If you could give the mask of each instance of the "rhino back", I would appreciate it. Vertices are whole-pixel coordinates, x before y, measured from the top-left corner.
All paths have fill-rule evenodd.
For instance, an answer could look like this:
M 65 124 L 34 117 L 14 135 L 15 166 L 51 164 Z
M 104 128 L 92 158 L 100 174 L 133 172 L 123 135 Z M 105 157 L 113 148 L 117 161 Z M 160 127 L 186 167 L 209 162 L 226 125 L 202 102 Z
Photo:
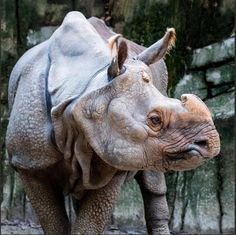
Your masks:
M 52 129 L 49 113 L 47 108 L 46 91 L 46 84 L 50 62 L 48 58 L 48 48 L 49 42 L 47 41 L 33 48 L 24 54 L 15 66 L 11 74 L 9 84 L 9 104 L 11 111 L 6 138 L 6 143 L 12 165 L 26 169 L 41 169 L 49 166 L 60 160 L 60 156 L 51 143 L 50 138 Z

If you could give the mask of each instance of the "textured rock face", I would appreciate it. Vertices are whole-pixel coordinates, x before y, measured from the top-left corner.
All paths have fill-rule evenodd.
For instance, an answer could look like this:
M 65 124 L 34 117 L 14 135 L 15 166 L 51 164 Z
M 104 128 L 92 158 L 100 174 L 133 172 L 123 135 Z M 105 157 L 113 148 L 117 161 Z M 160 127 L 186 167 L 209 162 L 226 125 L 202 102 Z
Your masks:
M 195 94 L 196 95 L 203 99 L 207 97 L 207 86 L 205 82 L 204 76 L 204 72 L 200 71 L 201 72 L 193 72 L 189 74 L 184 75 L 184 76 L 177 85 L 175 91 L 175 96 L 176 98 L 180 98 L 182 94 L 187 93 Z
M 235 93 L 234 91 L 230 91 L 230 92 L 216 96 L 216 97 L 206 100 L 206 102 L 205 102 L 209 108 L 215 120 L 220 119 L 228 119 L 234 116 L 235 112 L 234 110 L 234 106 L 235 100 L 234 102 Z
M 177 85 L 175 91 L 176 98 L 182 93 L 190 92 L 200 96 L 205 102 L 209 108 L 213 116 L 218 131 L 221 137 L 221 152 L 220 156 L 200 167 L 194 171 L 179 173 L 167 174 L 168 190 L 168 197 L 171 213 L 171 225 L 174 231 L 210 233 L 229 233 L 234 231 L 234 175 L 235 171 L 234 146 L 234 117 L 235 113 L 234 108 L 234 71 L 232 61 L 234 57 L 234 46 L 231 44 L 234 38 L 229 38 L 223 42 L 205 47 L 194 51 L 191 66 L 187 75 L 184 76 Z M 219 57 L 216 56 L 219 50 Z
M 204 66 L 206 66 L 210 64 L 219 62 L 226 61 L 233 58 L 234 56 L 235 46 L 234 41 L 234 37 L 232 37 L 227 39 L 220 43 L 216 43 L 205 47 L 204 48 L 195 50 L 193 54 L 193 60 L 192 58 L 191 68 L 198 68 Z
M 234 231 L 234 225 L 235 213 L 234 215 L 235 207 L 235 193 L 234 189 L 235 181 L 235 158 L 234 137 L 234 117 L 223 120 L 219 119 L 216 123 L 218 127 L 220 134 L 225 137 L 223 141 L 224 145 L 222 145 L 222 157 L 219 163 L 220 182 L 221 182 L 219 190 L 219 196 L 221 208 L 222 215 L 221 220 L 221 230 L 225 233 Z
M 43 26 L 45 27 L 41 27 L 38 31 L 29 30 L 29 32 L 27 36 L 27 45 L 30 46 L 34 46 L 48 39 L 53 33 L 57 28 L 56 26 Z
M 174 231 L 179 231 L 186 232 L 190 231 L 194 233 L 201 232 L 206 233 L 210 233 L 214 232 L 219 231 L 219 223 L 218 219 L 220 212 L 219 207 L 219 203 L 217 203 L 217 196 L 216 187 L 217 189 L 216 166 L 215 168 L 216 162 L 215 161 L 211 161 L 206 164 L 197 170 L 188 172 L 180 173 L 175 173 L 175 184 L 170 185 L 168 190 L 173 196 L 168 195 L 169 199 L 172 203 L 173 207 L 171 209 L 171 226 Z M 169 181 L 168 176 L 167 177 L 167 181 Z
M 121 194 L 120 193 L 119 199 L 114 211 L 113 216 L 113 217 L 115 224 L 122 225 L 137 226 L 144 225 L 145 223 L 144 217 L 143 202 L 141 194 L 139 187 L 136 182 L 133 180 L 129 182 L 128 182 L 123 186 Z
M 221 85 L 225 83 L 229 83 L 234 81 L 234 64 L 232 63 L 230 63 L 219 67 L 213 68 L 208 69 L 206 72 L 206 81 L 211 83 L 214 85 Z M 231 60 L 233 58 L 232 56 Z

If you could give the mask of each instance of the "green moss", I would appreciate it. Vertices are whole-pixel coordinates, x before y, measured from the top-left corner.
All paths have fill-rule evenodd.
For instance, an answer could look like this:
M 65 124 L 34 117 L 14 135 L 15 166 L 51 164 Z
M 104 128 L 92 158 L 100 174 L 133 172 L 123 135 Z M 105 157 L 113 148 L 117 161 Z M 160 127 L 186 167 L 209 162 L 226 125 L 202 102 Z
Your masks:
M 217 85 L 225 83 L 229 83 L 234 81 L 234 73 L 235 75 L 234 67 L 235 67 L 233 63 L 229 63 L 231 64 L 227 64 L 220 67 L 208 69 L 206 72 L 206 80 L 211 83 L 215 85 Z
M 211 112 L 213 116 L 214 120 L 221 119 L 227 119 L 233 117 L 235 114 L 234 108 L 235 102 L 234 103 L 235 92 L 232 91 L 224 94 L 222 94 L 207 100 L 205 102 L 207 106 Z
M 232 31 L 234 23 L 234 11 L 229 9 L 222 13 L 221 8 L 223 2 L 222 0 L 214 1 L 209 1 L 203 0 L 199 1 L 181 0 L 169 0 L 164 3 L 160 1 L 148 1 L 140 0 L 139 2 L 140 6 L 131 21 L 126 24 L 123 32 L 126 37 L 142 45 L 147 46 L 152 44 L 162 37 L 167 27 L 175 27 L 177 36 L 176 47 L 170 52 L 170 56 L 166 56 L 166 63 L 168 68 L 169 78 L 169 89 L 171 89 L 171 95 L 173 95 L 173 88 L 184 74 L 186 67 L 189 63 L 192 50 L 218 41 L 230 35 Z
M 169 73 L 169 87 L 173 87 L 177 83 L 179 79 L 184 73 L 184 67 L 187 56 L 186 50 L 183 51 L 183 41 L 181 29 L 183 22 L 184 17 L 182 15 L 183 12 L 180 9 L 180 13 L 176 14 L 176 12 L 180 8 L 179 4 L 174 1 L 169 1 L 168 4 L 159 2 L 151 4 L 146 10 L 144 2 L 145 1 L 141 1 L 141 6 L 139 12 L 135 14 L 135 16 L 132 21 L 125 26 L 124 31 L 124 35 L 134 41 L 138 43 L 147 47 L 154 43 L 162 37 L 168 27 L 174 27 L 176 30 L 178 41 L 177 39 L 176 47 L 166 57 L 166 61 Z M 176 79 L 176 74 L 178 76 Z

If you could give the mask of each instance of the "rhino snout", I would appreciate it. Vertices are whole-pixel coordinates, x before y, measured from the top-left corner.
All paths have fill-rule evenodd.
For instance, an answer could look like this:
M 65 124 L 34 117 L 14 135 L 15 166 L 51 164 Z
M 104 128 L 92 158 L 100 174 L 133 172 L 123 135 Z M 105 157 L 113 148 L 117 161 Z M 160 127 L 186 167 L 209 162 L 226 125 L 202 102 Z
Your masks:
M 214 137 L 210 136 L 210 137 L 198 139 L 187 145 L 186 152 L 191 155 L 198 155 L 206 159 L 214 157 L 218 155 L 220 151 L 220 141 L 219 136 L 216 130 L 214 130 Z
M 201 114 L 201 115 L 206 117 L 211 118 L 211 114 L 209 110 L 205 104 L 198 96 L 191 94 L 183 94 L 181 97 L 181 101 L 183 106 L 190 112 L 196 113 L 197 114 Z

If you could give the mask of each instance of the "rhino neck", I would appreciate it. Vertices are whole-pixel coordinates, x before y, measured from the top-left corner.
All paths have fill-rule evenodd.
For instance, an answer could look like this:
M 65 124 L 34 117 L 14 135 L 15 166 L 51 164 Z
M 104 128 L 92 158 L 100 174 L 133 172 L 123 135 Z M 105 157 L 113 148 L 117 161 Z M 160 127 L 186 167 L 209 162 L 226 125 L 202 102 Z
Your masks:
M 88 83 L 87 84 L 81 92 L 79 96 L 84 95 L 88 93 L 98 89 L 108 84 L 107 69 L 110 64 L 109 62 L 108 64 L 107 64 L 99 69 L 88 79 Z

